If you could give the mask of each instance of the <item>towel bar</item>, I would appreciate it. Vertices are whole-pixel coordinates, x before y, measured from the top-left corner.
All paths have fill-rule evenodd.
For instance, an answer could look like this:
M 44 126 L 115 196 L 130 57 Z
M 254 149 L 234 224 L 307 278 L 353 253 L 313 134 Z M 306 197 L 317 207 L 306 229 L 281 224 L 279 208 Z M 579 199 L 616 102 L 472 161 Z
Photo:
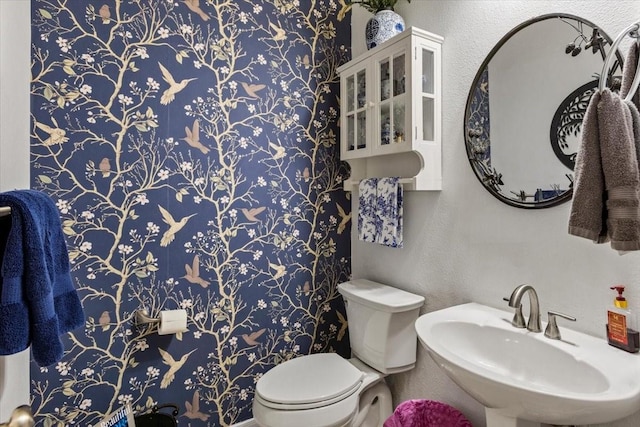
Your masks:
M 605 60 L 599 80 L 598 89 L 601 92 L 605 88 L 608 77 L 608 70 L 613 61 L 616 57 L 617 47 L 625 36 L 636 37 L 640 34 L 640 21 L 632 24 L 621 32 L 612 43 Z M 640 82 L 640 66 L 634 78 L 628 96 L 624 99 L 629 100 L 633 95 L 637 89 Z
M 405 191 L 411 191 L 415 190 L 416 182 L 415 178 L 400 178 L 400 183 L 403 187 Z M 345 191 L 352 191 L 349 187 L 358 187 L 360 180 L 354 179 L 349 179 L 344 181 L 344 187 Z
M 11 207 L 5 206 L 4 207 L 0 207 L 0 217 L 10 215 L 11 213 Z

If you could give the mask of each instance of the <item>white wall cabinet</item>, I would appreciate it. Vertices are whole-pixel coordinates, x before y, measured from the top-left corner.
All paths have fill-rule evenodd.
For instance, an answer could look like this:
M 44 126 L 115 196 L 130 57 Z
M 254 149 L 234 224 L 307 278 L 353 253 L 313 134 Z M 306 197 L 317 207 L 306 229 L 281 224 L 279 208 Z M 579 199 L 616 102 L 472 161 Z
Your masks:
M 412 27 L 379 46 L 352 60 L 339 68 L 341 87 L 341 158 L 351 165 L 351 178 L 345 181 L 345 190 L 351 191 L 361 179 L 372 177 L 399 176 L 406 190 L 442 190 L 441 104 L 441 49 L 443 37 Z

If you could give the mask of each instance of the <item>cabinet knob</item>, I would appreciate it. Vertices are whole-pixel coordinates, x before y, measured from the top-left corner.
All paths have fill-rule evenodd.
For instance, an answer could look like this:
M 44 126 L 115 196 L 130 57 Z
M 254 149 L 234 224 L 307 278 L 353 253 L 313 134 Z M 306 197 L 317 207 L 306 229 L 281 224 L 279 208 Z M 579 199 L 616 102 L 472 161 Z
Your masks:
M 368 109 L 369 107 L 370 109 L 375 107 L 375 103 L 373 101 L 369 101 L 368 105 Z

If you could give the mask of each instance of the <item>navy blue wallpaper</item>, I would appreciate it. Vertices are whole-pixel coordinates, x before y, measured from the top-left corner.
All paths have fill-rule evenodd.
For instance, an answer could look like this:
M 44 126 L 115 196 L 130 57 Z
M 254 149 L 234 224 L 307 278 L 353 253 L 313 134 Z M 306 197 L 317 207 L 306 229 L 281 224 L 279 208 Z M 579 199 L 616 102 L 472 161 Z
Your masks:
M 179 403 L 181 424 L 195 426 L 230 425 L 251 417 L 251 404 L 257 379 L 275 364 L 306 353 L 332 351 L 349 354 L 343 307 L 336 285 L 350 276 L 350 202 L 341 187 L 348 173 L 338 158 L 338 77 L 335 69 L 349 58 L 350 20 L 338 21 L 336 1 L 262 0 L 100 0 L 32 0 L 32 108 L 31 165 L 32 187 L 47 192 L 57 202 L 68 243 L 74 278 L 87 316 L 86 326 L 64 337 L 66 352 L 62 361 L 45 369 L 32 365 L 32 406 L 40 425 L 95 425 L 107 414 L 130 402 L 140 413 L 159 403 Z M 186 309 L 189 331 L 177 335 L 156 335 L 154 327 L 135 328 L 131 316 L 140 307 L 156 318 L 161 310 Z

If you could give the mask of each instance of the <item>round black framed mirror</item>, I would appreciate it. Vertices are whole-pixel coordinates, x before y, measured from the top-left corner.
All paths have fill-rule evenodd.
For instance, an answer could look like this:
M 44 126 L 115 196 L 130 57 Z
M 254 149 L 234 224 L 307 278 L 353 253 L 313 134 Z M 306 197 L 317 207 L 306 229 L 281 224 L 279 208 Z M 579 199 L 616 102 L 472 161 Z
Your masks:
M 476 74 L 467 99 L 464 123 L 465 144 L 468 157 L 475 174 L 485 188 L 504 203 L 521 208 L 545 208 L 561 204 L 571 198 L 573 183 L 573 167 L 580 140 L 581 123 L 591 96 L 596 89 L 605 58 L 613 40 L 595 24 L 576 16 L 567 14 L 549 14 L 540 16 L 520 24 L 503 37 L 489 53 Z M 617 59 L 608 72 L 609 81 L 620 83 L 612 77 L 621 70 L 622 60 L 620 53 L 616 51 Z

